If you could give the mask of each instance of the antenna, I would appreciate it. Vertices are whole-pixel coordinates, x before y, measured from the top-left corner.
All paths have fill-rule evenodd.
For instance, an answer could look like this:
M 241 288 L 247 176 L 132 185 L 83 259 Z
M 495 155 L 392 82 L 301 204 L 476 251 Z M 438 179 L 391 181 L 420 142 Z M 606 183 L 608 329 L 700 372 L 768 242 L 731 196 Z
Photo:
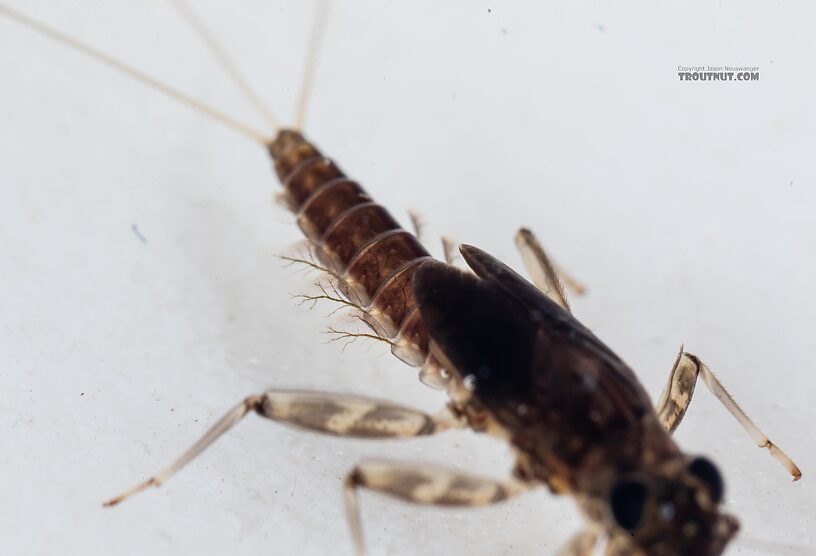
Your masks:
M 295 129 L 302 129 L 305 118 L 306 106 L 310 95 L 312 82 L 315 71 L 317 57 L 328 17 L 328 12 L 329 4 L 328 0 L 318 0 L 310 36 L 303 78 L 294 126 Z
M 272 129 L 276 131 L 281 127 L 277 120 L 255 92 L 241 73 L 232 59 L 227 55 L 226 51 L 216 39 L 214 35 L 204 24 L 189 5 L 183 0 L 169 0 L 175 8 L 209 49 L 215 58 L 245 96 Z
M 8 7 L 0 3 L 0 14 L 9 18 L 40 34 L 52 39 L 108 66 L 122 74 L 126 75 L 159 92 L 189 107 L 261 144 L 267 144 L 270 139 L 263 133 L 234 119 L 222 112 L 188 95 L 173 88 L 151 76 L 72 37 Z

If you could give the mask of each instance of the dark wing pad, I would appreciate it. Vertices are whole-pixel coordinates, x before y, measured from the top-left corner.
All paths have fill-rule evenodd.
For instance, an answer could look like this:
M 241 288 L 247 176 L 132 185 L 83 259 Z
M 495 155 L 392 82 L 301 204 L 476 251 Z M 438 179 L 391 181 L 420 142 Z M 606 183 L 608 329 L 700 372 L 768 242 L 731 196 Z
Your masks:
M 536 326 L 527 316 L 524 307 L 507 295 L 490 280 L 484 280 L 448 265 L 434 261 L 421 264 L 414 278 L 414 294 L 431 337 L 442 349 L 455 367 L 452 371 L 460 370 L 478 394 L 490 392 L 495 395 L 511 395 L 522 392 L 529 386 L 530 369 Z

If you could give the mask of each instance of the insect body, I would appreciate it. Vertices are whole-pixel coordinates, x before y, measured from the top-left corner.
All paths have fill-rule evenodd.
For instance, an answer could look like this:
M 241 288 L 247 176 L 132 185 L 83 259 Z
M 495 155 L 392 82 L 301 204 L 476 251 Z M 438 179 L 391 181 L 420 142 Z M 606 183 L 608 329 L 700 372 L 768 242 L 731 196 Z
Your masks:
M 467 427 L 505 438 L 514 447 L 518 461 L 512 478 L 503 483 L 474 477 L 448 469 L 383 461 L 363 462 L 348 474 L 345 484 L 346 505 L 358 554 L 364 550 L 356 493 L 362 487 L 416 503 L 451 506 L 477 506 L 498 503 L 538 485 L 547 485 L 554 493 L 574 495 L 589 523 L 564 549 L 565 554 L 588 554 L 602 535 L 608 537 L 608 555 L 718 555 L 738 530 L 737 520 L 719 511 L 724 489 L 720 473 L 708 459 L 687 457 L 670 438 L 688 406 L 699 374 L 756 439 L 799 479 L 800 470 L 747 419 L 704 364 L 694 355 L 681 352 L 673 368 L 667 389 L 656 411 L 631 369 L 572 316 L 552 265 L 529 232 L 522 230 L 517 239 L 542 284 L 535 286 L 486 253 L 468 245 L 460 249 L 473 274 L 428 258 L 427 252 L 355 183 L 351 181 L 298 132 L 285 130 L 269 146 L 291 208 L 342 292 L 362 312 L 375 333 L 391 343 L 396 354 L 414 366 L 431 366 L 451 399 L 445 411 L 436 417 L 378 400 L 319 393 L 273 390 L 247 398 L 213 427 L 197 444 L 167 469 L 109 502 L 110 506 L 147 487 L 160 485 L 249 412 L 318 432 L 351 437 L 376 438 L 412 437 L 433 434 L 452 428 Z
M 420 264 L 431 257 L 415 236 L 402 228 L 384 207 L 374 202 L 356 182 L 349 180 L 332 160 L 326 158 L 298 132 L 284 129 L 269 146 L 278 176 L 284 186 L 286 202 L 297 215 L 298 224 L 314 245 L 318 255 L 331 273 L 338 278 L 338 283 L 346 297 L 359 308 L 376 333 L 392 342 L 392 350 L 403 362 L 422 367 L 427 361 L 428 337 L 411 293 L 412 279 Z
M 375 330 L 395 340 L 394 347 L 412 353 L 407 362 L 441 368 L 451 400 L 449 410 L 469 427 L 507 438 L 516 449 L 518 459 L 514 478 L 506 484 L 472 483 L 440 469 L 405 473 L 399 466 L 377 465 L 373 470 L 362 464 L 347 481 L 353 527 L 359 551 L 363 551 L 352 489 L 363 486 L 417 502 L 472 505 L 497 502 L 537 484 L 547 484 L 553 492 L 573 494 L 590 520 L 590 527 L 575 539 L 572 550 L 580 554 L 594 544 L 600 530 L 609 536 L 609 554 L 720 554 L 738 528 L 737 520 L 718 511 L 724 487 L 717 468 L 705 458 L 690 458 L 681 452 L 666 431 L 676 427 L 688 404 L 697 371 L 713 377 L 696 357 L 681 352 L 658 414 L 631 369 L 571 315 L 553 267 L 530 234 L 522 230 L 518 240 L 542 286 L 537 288 L 485 252 L 465 245 L 461 252 L 475 275 L 427 258 L 427 254 L 356 186 L 351 186 L 333 163 L 324 158 L 298 133 L 284 131 L 269 149 L 305 235 L 316 242 L 318 255 L 332 268 L 348 296 L 361 304 Z M 426 499 L 422 489 L 437 484 L 436 496 Z M 781 460 L 798 479 L 799 471 L 782 455 Z M 345 229 L 346 241 L 336 241 Z M 360 216 L 373 209 L 375 217 Z M 347 219 L 356 225 L 343 227 Z M 376 272 L 354 270 L 374 268 Z
M 599 340 L 558 305 L 497 260 L 474 248 L 465 247 L 462 252 L 476 276 L 456 271 L 439 264 L 429 264 L 420 269 L 415 289 L 435 347 L 435 352 L 463 386 L 455 402 L 465 412 L 486 413 L 508 437 L 518 453 L 516 476 L 527 484 L 546 483 L 553 492 L 573 494 L 593 525 L 610 536 L 608 554 L 719 554 L 738 528 L 736 520 L 717 511 L 722 495 L 722 482 L 716 469 L 707 459 L 686 457 L 666 433 L 645 392 L 630 369 Z M 595 533 L 591 528 L 580 540 L 589 544 Z
M 631 369 L 572 316 L 555 269 L 531 234 L 523 229 L 516 238 L 536 285 L 532 285 L 489 254 L 465 245 L 461 252 L 473 273 L 433 260 L 421 244 L 297 130 L 281 130 L 268 146 L 289 204 L 306 236 L 313 242 L 319 260 L 351 304 L 359 310 L 376 337 L 388 342 L 399 359 L 422 369 L 423 380 L 446 388 L 451 401 L 437 416 L 395 404 L 367 398 L 315 392 L 272 390 L 245 398 L 173 465 L 106 504 L 113 505 L 144 488 L 162 484 L 250 411 L 276 421 L 327 434 L 367 438 L 402 438 L 428 435 L 463 426 L 508 440 L 514 449 L 517 463 L 512 477 L 502 482 L 475 477 L 447 468 L 386 461 L 363 461 L 347 474 L 343 489 L 356 550 L 363 553 L 362 528 L 357 505 L 357 490 L 364 488 L 415 503 L 451 506 L 478 506 L 500 502 L 538 485 L 574 497 L 587 518 L 587 526 L 563 549 L 565 554 L 585 555 L 605 536 L 609 555 L 647 554 L 662 555 L 720 554 L 738 529 L 737 520 L 720 512 L 724 484 L 715 466 L 706 459 L 685 456 L 669 436 L 683 418 L 699 375 L 740 421 L 760 447 L 766 448 L 798 479 L 799 469 L 751 423 L 699 358 L 681 351 L 673 367 L 666 390 L 655 411 Z

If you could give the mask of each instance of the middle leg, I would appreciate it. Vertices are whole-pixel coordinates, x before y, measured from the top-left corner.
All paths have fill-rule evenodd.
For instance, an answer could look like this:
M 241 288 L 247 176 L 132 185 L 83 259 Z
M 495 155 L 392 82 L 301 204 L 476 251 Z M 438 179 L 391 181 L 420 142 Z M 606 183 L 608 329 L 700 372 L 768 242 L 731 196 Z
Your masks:
M 346 511 L 357 556 L 365 554 L 362 528 L 357 499 L 357 489 L 364 488 L 402 500 L 416 504 L 452 507 L 474 507 L 490 505 L 504 501 L 527 490 L 530 485 L 514 478 L 504 482 L 467 475 L 451 469 L 425 464 L 379 461 L 372 460 L 360 463 L 347 475 L 344 485 L 344 491 Z

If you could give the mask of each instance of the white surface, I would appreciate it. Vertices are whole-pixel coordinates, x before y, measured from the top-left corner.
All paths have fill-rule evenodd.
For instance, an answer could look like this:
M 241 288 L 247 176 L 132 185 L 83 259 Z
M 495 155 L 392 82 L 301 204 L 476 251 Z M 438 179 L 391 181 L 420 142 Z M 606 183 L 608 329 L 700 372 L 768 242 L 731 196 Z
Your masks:
M 576 314 L 634 366 L 650 392 L 658 394 L 680 342 L 704 358 L 763 429 L 801 465 L 805 479 L 793 485 L 773 460 L 758 449 L 703 387 L 676 437 L 688 451 L 710 454 L 726 474 L 729 507 L 742 519 L 744 537 L 816 548 L 813 423 L 816 242 L 813 146 L 816 117 L 812 59 L 812 3 L 696 2 L 671 7 L 636 1 L 627 12 L 591 3 L 583 5 L 411 2 L 339 2 L 332 10 L 307 127 L 311 137 L 398 216 L 411 207 L 423 214 L 430 238 L 445 233 L 488 250 L 519 268 L 511 237 L 521 223 L 533 227 L 556 258 L 591 287 L 588 297 L 573 300 Z M 273 259 L 300 237 L 290 217 L 270 202 L 278 187 L 262 150 L 238 136 L 51 42 L 0 18 L 0 440 L 0 552 L 7 554 L 336 554 L 352 553 L 340 501 L 341 476 L 358 460 L 373 455 L 443 463 L 501 478 L 510 470 L 510 455 L 503 444 L 465 432 L 400 443 L 347 441 L 303 434 L 251 417 L 170 483 L 110 511 L 99 502 L 164 466 L 237 400 L 274 384 L 370 394 L 434 411 L 444 400 L 377 345 L 324 345 L 327 306 L 308 312 L 290 299 L 307 281 Z M 580 526 L 571 502 L 541 490 L 499 507 L 473 511 L 445 511 L 407 506 L 367 494 L 362 502 L 370 554 L 548 554 Z M 242 117 L 257 120 L 167 4 L 26 1 L 15 5 Z M 255 1 L 240 10 L 215 1 L 198 8 L 281 117 L 290 121 L 312 7 L 306 3 Z M 760 83 L 679 83 L 675 67 L 699 64 L 760 65 Z M 729 554 L 756 553 L 735 543 Z

